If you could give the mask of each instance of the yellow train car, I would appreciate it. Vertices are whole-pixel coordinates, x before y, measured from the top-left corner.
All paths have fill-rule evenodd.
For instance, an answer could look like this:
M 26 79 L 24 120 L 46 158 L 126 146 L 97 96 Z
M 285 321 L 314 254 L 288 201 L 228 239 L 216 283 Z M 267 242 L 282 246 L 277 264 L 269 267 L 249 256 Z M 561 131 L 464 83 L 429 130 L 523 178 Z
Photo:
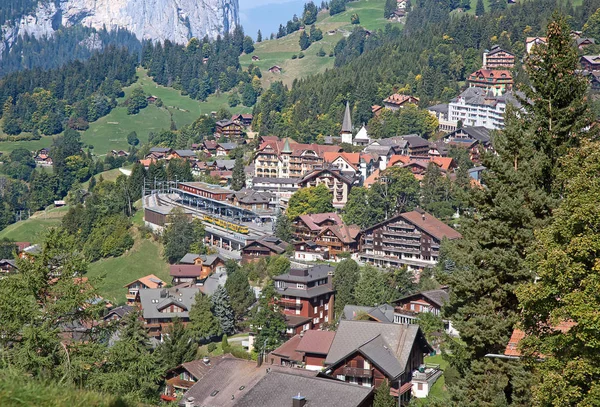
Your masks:
M 246 226 L 240 225 L 218 218 L 207 215 L 203 215 L 203 221 L 210 223 L 215 225 L 238 233 L 247 234 L 249 233 L 249 228 Z

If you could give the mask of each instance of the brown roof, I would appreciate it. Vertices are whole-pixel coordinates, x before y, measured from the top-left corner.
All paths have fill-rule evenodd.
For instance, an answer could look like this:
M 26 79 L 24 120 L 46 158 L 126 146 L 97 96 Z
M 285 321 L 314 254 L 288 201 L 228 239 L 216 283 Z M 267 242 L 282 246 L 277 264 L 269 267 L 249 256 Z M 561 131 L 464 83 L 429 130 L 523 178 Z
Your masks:
M 421 210 L 422 211 L 414 211 L 401 214 L 400 216 L 439 240 L 444 239 L 442 238 L 455 239 L 462 238 L 461 234 L 432 215 Z
M 321 224 L 327 220 L 331 220 L 334 221 L 334 224 L 342 224 L 343 222 L 339 215 L 333 212 L 329 212 L 330 213 L 308 214 L 304 215 L 300 215 L 299 218 L 306 224 L 308 228 L 314 231 L 318 231 L 322 229 Z
M 344 223 L 340 224 L 326 227 L 319 233 L 321 235 L 327 231 L 325 230 L 331 230 L 335 236 L 339 238 L 341 242 L 348 244 L 350 243 L 354 243 L 357 236 L 360 232 L 360 227 L 356 225 L 346 225 Z
M 498 70 L 480 69 L 471 74 L 471 76 L 481 77 L 485 79 L 496 79 L 501 78 L 512 79 L 512 76 L 509 70 Z
M 342 151 L 341 147 L 335 145 L 331 146 L 315 144 L 301 144 L 289 138 L 287 140 L 292 151 L 292 155 L 297 156 L 301 155 L 304 152 L 310 150 L 315 152 L 319 157 L 323 157 L 325 152 L 338 152 Z M 264 140 L 256 151 L 260 152 L 264 150 L 268 147 L 271 147 L 275 152 L 279 156 L 284 149 L 284 147 L 286 140 L 282 140 L 275 137 L 268 136 L 261 138 Z
M 170 265 L 170 275 L 173 277 L 199 277 L 202 272 L 202 266 L 198 265 L 186 265 L 178 264 L 176 265 Z
M 521 340 L 525 338 L 525 332 L 519 329 L 514 329 L 510 339 L 505 350 L 504 354 L 508 356 L 521 356 L 521 353 L 519 349 L 519 344 Z M 567 332 L 577 324 L 573 321 L 563 321 L 557 325 L 550 328 L 555 331 L 563 333 L 563 334 Z
M 296 349 L 299 352 L 327 355 L 332 343 L 335 336 L 335 331 L 329 331 L 309 330 L 304 333 L 304 335 L 301 340 Z
M 303 353 L 295 351 L 303 338 L 297 334 L 290 339 L 284 343 L 279 347 L 271 352 L 274 355 L 298 362 L 303 362 Z
M 140 282 L 149 288 L 159 288 L 165 285 L 165 282 L 153 274 L 152 274 L 145 276 L 133 281 L 128 284 L 127 284 L 123 287 L 128 287 L 132 284 L 138 281 Z
M 419 102 L 419 99 L 413 96 L 400 94 L 393 94 L 384 100 L 385 103 L 388 103 L 397 105 L 401 105 L 407 102 L 412 103 Z

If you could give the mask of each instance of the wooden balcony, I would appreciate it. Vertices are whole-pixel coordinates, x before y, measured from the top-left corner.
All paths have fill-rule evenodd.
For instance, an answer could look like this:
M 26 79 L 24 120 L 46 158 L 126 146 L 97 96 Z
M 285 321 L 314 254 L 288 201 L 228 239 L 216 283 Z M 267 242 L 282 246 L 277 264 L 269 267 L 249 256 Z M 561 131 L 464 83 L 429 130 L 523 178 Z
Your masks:
M 301 309 L 303 305 L 302 302 L 298 303 L 297 301 L 296 303 L 296 299 L 290 299 L 280 298 L 278 302 L 280 303 L 278 304 L 288 307 L 292 307 L 296 308 Z
M 345 376 L 355 377 L 362 378 L 371 378 L 373 374 L 373 373 L 371 369 L 366 369 L 351 367 L 344 367 L 342 373 Z

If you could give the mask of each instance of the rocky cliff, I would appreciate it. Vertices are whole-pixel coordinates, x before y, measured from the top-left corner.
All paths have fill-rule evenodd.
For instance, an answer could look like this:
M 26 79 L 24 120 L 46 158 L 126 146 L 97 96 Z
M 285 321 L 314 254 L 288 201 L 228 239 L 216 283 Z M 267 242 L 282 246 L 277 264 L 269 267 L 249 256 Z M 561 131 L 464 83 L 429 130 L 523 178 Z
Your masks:
M 1 26 L 0 53 L 14 42 L 17 37 L 26 33 L 38 37 L 51 34 L 61 25 L 67 27 L 79 24 L 99 29 L 105 27 L 109 30 L 126 29 L 134 33 L 139 39 L 168 40 L 184 44 L 192 37 L 202 38 L 206 35 L 214 39 L 218 34 L 232 31 L 239 23 L 239 0 L 41 0 L 35 12 Z

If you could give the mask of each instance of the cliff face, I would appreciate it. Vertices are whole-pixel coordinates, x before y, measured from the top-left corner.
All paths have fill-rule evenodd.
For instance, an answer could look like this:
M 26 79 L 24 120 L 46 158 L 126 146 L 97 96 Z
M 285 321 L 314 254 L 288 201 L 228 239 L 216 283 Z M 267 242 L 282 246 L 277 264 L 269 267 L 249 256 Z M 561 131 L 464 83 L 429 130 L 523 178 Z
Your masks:
M 1 26 L 0 53 L 20 36 L 26 33 L 38 37 L 52 34 L 59 24 L 68 27 L 79 24 L 99 29 L 105 27 L 109 30 L 126 29 L 134 33 L 139 39 L 166 40 L 184 44 L 192 37 L 202 38 L 206 35 L 214 39 L 218 34 L 232 31 L 239 23 L 239 0 L 41 0 L 35 12 L 22 17 L 18 20 Z

